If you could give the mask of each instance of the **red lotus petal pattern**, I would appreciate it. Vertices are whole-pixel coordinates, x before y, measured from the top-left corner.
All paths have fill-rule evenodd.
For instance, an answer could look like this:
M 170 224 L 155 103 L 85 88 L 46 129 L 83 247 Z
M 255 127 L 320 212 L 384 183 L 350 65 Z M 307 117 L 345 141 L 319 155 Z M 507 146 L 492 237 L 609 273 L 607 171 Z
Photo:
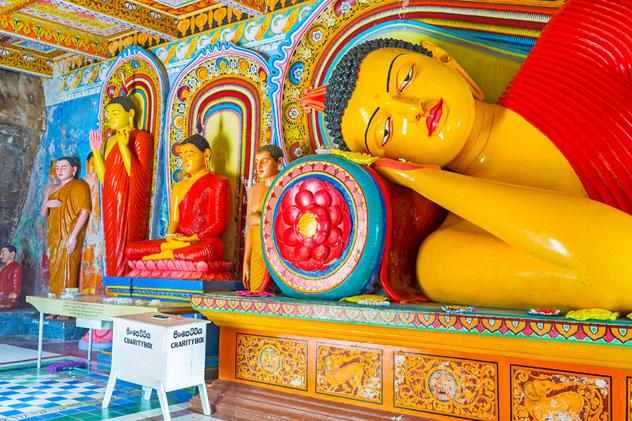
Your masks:
M 288 189 L 284 195 L 277 215 L 274 228 L 280 253 L 283 258 L 296 268 L 308 271 L 321 270 L 327 269 L 330 263 L 341 256 L 347 245 L 351 231 L 351 216 L 347 205 L 341 193 L 330 184 L 316 178 L 311 178 L 300 182 Z

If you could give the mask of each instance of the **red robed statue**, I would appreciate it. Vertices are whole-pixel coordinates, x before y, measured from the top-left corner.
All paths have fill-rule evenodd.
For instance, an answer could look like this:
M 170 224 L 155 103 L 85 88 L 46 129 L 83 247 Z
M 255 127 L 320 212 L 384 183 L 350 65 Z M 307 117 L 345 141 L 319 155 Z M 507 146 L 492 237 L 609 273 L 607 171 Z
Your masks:
M 127 97 L 116 97 L 106 107 L 105 114 L 113 133 L 106 141 L 105 152 L 102 153 L 103 140 L 100 133 L 96 131 L 90 132 L 90 143 L 93 153 L 98 176 L 103 185 L 102 196 L 102 206 L 106 252 L 106 276 L 124 276 L 128 269 L 125 254 L 125 249 L 129 243 L 146 239 L 148 230 L 153 162 L 153 142 L 149 133 L 134 128 L 134 118 L 135 112 L 132 101 Z

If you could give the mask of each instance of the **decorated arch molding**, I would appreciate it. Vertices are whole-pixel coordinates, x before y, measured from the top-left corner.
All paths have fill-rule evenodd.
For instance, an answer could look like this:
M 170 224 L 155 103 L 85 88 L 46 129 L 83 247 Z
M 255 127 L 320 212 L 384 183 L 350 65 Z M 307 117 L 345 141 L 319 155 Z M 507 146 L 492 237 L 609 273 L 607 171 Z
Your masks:
M 237 198 L 246 198 L 246 184 L 253 176 L 255 150 L 261 145 L 269 143 L 272 137 L 272 119 L 273 111 L 267 83 L 269 72 L 267 61 L 258 53 L 223 42 L 213 44 L 202 51 L 175 79 L 169 98 L 166 116 L 165 144 L 168 163 L 165 176 L 169 179 L 168 194 L 170 199 L 171 186 L 185 177 L 177 151 L 177 145 L 193 133 L 200 133 L 206 137 L 212 148 L 212 168 L 215 172 L 227 177 L 231 183 L 231 212 L 231 221 L 238 221 L 230 224 L 224 237 L 226 250 L 235 249 L 234 259 L 238 256 L 245 204 L 232 206 Z M 228 138 L 220 142 L 221 125 L 230 120 L 236 128 Z
M 349 48 L 366 40 L 383 37 L 393 37 L 417 43 L 423 39 L 436 38 L 482 47 L 489 52 L 498 52 L 520 59 L 527 55 L 548 19 L 558 8 L 559 4 L 518 5 L 510 0 L 485 3 L 485 7 L 473 9 L 469 0 L 412 0 L 404 2 L 400 0 L 326 0 L 316 4 L 297 29 L 288 35 L 271 61 L 272 74 L 270 82 L 273 93 L 272 99 L 277 112 L 274 119 L 274 131 L 279 137 L 274 141 L 283 147 L 286 158 L 290 161 L 330 145 L 322 113 L 304 109 L 298 99 L 302 97 L 306 88 L 314 88 L 326 84 L 335 65 Z
M 102 133 L 107 136 L 110 131 L 104 115 L 105 108 L 113 98 L 123 95 L 129 96 L 132 100 L 136 109 L 135 123 L 136 127 L 149 132 L 154 140 L 154 167 L 152 181 L 152 207 L 150 211 L 150 236 L 160 230 L 160 225 L 164 225 L 165 221 L 162 215 L 164 207 L 164 180 L 161 176 L 160 168 L 164 166 L 164 153 L 160 143 L 163 126 L 163 118 L 168 90 L 168 80 L 166 72 L 161 63 L 151 54 L 137 46 L 130 46 L 122 51 L 105 77 L 100 97 L 101 104 L 99 122 Z

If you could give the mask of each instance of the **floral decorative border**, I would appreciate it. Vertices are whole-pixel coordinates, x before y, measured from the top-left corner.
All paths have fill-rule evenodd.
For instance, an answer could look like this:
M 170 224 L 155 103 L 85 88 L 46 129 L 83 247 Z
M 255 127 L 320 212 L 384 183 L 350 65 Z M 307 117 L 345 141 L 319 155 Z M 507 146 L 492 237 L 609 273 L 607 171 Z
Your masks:
M 603 322 L 579 322 L 558 318 L 554 319 L 540 316 L 533 316 L 517 311 L 513 313 L 501 310 L 480 310 L 474 314 L 445 314 L 437 304 L 417 305 L 392 305 L 388 308 L 380 308 L 330 301 L 297 300 L 280 297 L 267 298 L 253 297 L 241 297 L 230 294 L 211 294 L 192 296 L 192 305 L 194 310 L 278 317 L 300 320 L 309 320 L 422 330 L 429 331 L 467 333 L 499 337 L 524 338 L 562 342 L 568 342 L 624 346 L 632 348 L 632 322 L 625 321 Z

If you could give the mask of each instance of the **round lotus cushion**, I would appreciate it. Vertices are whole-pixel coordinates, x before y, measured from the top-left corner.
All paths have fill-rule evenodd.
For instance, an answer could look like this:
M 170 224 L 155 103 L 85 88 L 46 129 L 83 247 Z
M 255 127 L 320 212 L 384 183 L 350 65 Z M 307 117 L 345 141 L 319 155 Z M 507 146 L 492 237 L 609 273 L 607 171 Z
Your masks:
M 370 170 L 338 156 L 307 156 L 295 161 L 278 175 L 269 189 L 263 206 L 262 223 L 262 242 L 266 264 L 274 281 L 285 295 L 298 298 L 336 299 L 372 291 L 379 284 L 378 275 L 383 253 L 385 237 L 385 207 L 381 190 Z

